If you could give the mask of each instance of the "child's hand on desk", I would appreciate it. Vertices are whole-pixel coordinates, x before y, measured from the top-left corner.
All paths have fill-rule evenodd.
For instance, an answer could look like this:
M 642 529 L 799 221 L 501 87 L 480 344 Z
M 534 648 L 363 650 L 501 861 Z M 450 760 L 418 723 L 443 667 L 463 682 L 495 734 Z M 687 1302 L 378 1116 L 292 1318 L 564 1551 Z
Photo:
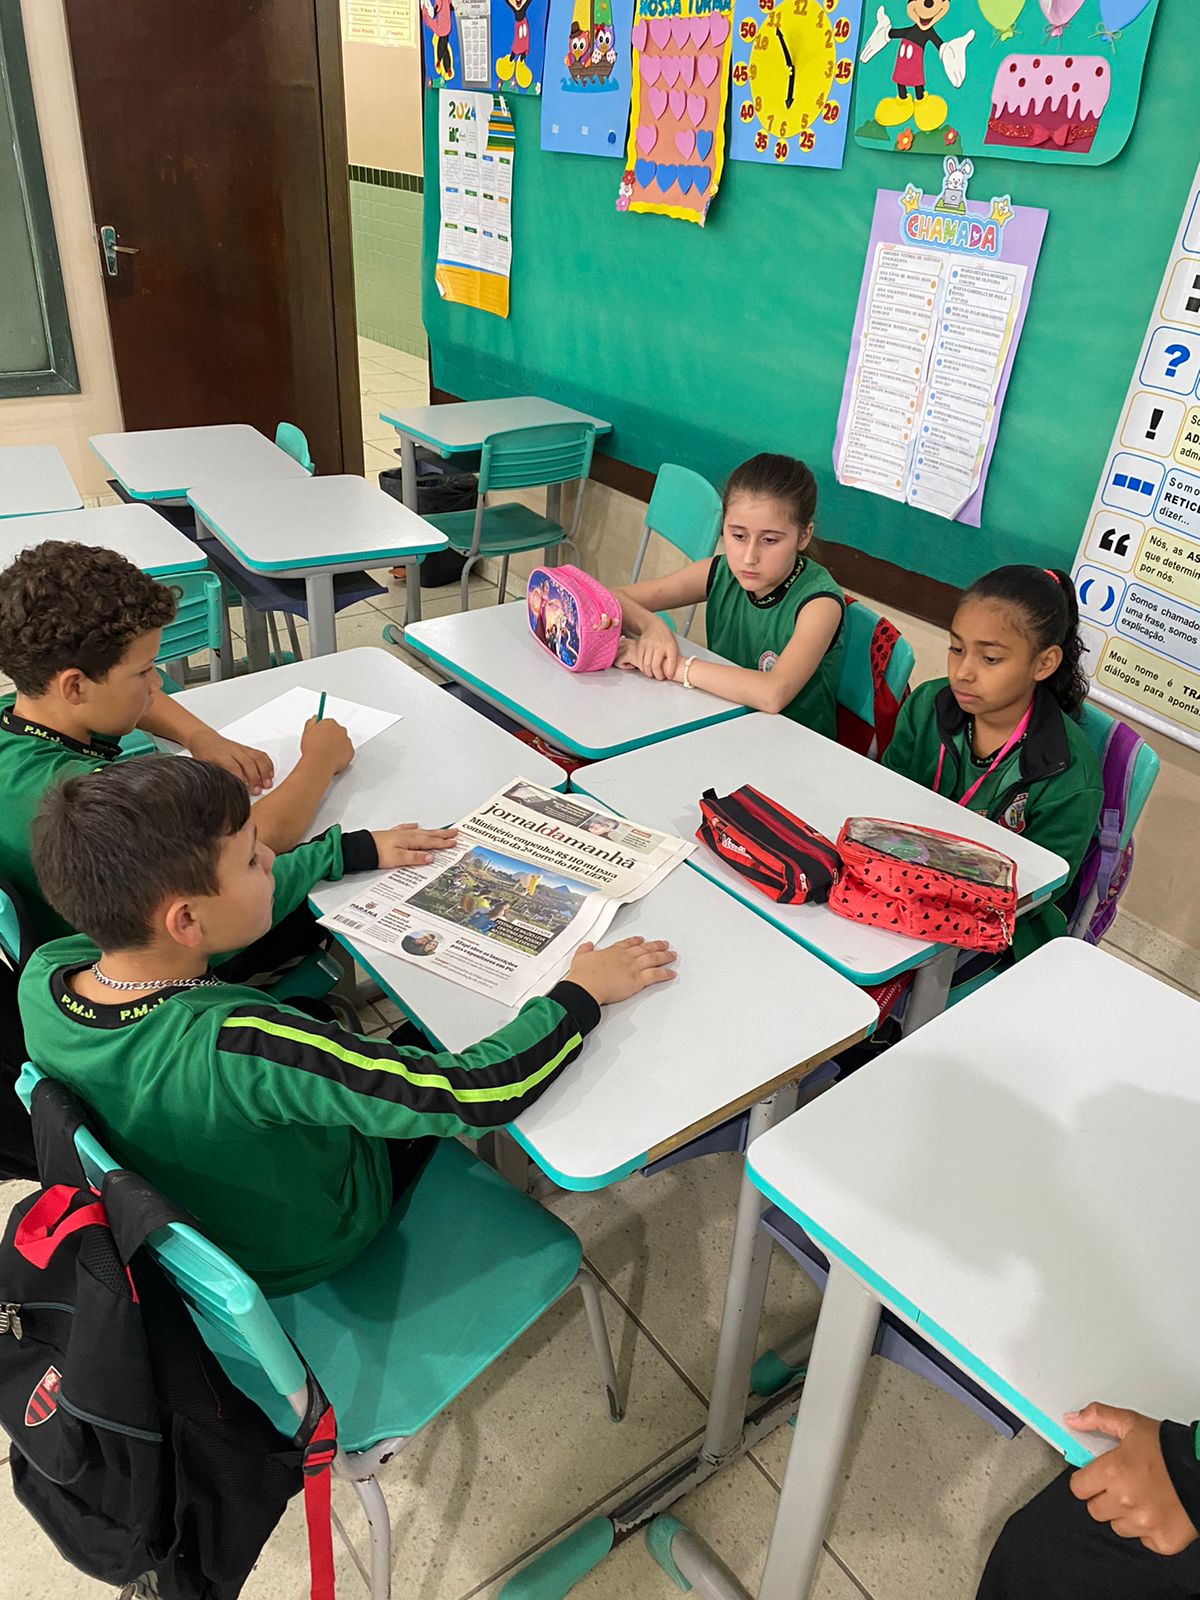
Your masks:
M 428 864 L 433 858 L 432 852 L 452 848 L 457 841 L 457 828 L 435 830 L 423 829 L 415 822 L 372 834 L 377 850 L 380 869 L 390 870 L 397 867 Z
M 664 940 L 649 942 L 640 937 L 629 937 L 598 951 L 591 942 L 579 945 L 566 978 L 585 990 L 602 1006 L 629 998 L 648 986 L 673 979 L 677 975 L 670 965 L 677 957 Z
M 1177 1495 L 1163 1457 L 1158 1422 L 1139 1413 L 1093 1402 L 1080 1412 L 1066 1415 L 1067 1425 L 1081 1432 L 1098 1432 L 1120 1441 L 1115 1448 L 1073 1473 L 1069 1484 L 1076 1498 L 1086 1501 L 1089 1513 L 1096 1521 L 1109 1523 L 1118 1536 L 1138 1539 L 1148 1550 L 1161 1555 L 1177 1555 L 1200 1537 Z
M 661 680 L 672 680 L 678 668 L 680 657 L 677 636 L 660 618 L 655 618 L 636 640 L 631 641 L 635 647 L 637 669 L 645 676 Z
M 274 777 L 273 762 L 265 753 L 228 739 L 209 727 L 196 732 L 188 747 L 192 756 L 225 769 L 244 782 L 252 795 L 258 795 L 271 787 Z
M 306 722 L 300 741 L 301 758 L 311 763 L 319 762 L 325 767 L 331 778 L 349 766 L 355 754 L 354 747 L 346 729 L 335 720 L 327 718 L 318 721 L 315 715 Z

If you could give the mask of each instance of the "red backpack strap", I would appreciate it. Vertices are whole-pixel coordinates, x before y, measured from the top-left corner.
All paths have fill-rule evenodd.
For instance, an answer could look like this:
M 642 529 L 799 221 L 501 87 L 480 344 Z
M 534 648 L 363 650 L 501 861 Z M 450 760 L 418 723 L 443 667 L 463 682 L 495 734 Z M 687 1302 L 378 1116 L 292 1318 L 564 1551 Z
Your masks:
M 335 1600 L 335 1581 L 333 1559 L 331 1505 L 331 1466 L 337 1450 L 336 1421 L 332 1405 L 327 1404 L 304 1450 L 303 1463 L 305 1509 L 310 1567 L 310 1600 Z
M 73 1211 L 69 1210 L 76 1197 L 90 1195 L 88 1191 L 62 1183 L 45 1189 L 21 1220 L 13 1236 L 13 1245 L 22 1257 L 39 1269 L 45 1269 L 56 1251 L 66 1238 L 84 1228 L 96 1225 L 107 1226 L 107 1219 L 103 1205 L 95 1199 Z

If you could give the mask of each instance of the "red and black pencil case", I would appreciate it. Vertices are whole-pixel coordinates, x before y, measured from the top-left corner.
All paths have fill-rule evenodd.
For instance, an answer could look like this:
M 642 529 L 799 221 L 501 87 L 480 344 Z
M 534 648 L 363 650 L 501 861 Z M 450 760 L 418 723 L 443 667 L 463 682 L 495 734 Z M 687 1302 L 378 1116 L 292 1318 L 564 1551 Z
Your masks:
M 769 899 L 783 904 L 825 903 L 840 873 L 841 863 L 836 846 L 826 836 L 753 787 L 745 784 L 725 797 L 718 797 L 713 789 L 705 791 L 700 800 L 702 819 L 696 837 Z

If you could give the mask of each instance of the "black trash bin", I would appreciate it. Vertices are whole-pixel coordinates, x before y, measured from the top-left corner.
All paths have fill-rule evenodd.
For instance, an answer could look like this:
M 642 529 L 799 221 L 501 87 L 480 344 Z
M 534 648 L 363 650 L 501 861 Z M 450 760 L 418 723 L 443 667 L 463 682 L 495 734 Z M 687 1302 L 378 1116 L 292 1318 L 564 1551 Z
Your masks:
M 422 515 L 474 510 L 478 496 L 478 478 L 476 474 L 446 471 L 441 458 L 423 459 L 425 452 L 417 451 L 417 510 Z M 459 581 L 466 558 L 452 548 L 426 555 L 420 565 L 421 588 L 442 586 Z M 392 497 L 403 500 L 403 469 L 397 467 L 379 472 L 379 486 Z M 437 464 L 436 470 L 431 470 L 435 459 Z

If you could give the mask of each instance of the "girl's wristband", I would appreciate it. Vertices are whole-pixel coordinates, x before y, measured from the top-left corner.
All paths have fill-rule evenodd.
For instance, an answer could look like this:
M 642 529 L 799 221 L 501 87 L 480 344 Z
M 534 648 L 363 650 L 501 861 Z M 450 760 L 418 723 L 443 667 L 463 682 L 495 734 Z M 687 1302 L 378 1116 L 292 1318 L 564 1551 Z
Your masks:
M 690 682 L 690 671 L 694 658 L 684 656 L 682 681 L 682 685 L 686 690 L 690 690 L 692 686 Z

